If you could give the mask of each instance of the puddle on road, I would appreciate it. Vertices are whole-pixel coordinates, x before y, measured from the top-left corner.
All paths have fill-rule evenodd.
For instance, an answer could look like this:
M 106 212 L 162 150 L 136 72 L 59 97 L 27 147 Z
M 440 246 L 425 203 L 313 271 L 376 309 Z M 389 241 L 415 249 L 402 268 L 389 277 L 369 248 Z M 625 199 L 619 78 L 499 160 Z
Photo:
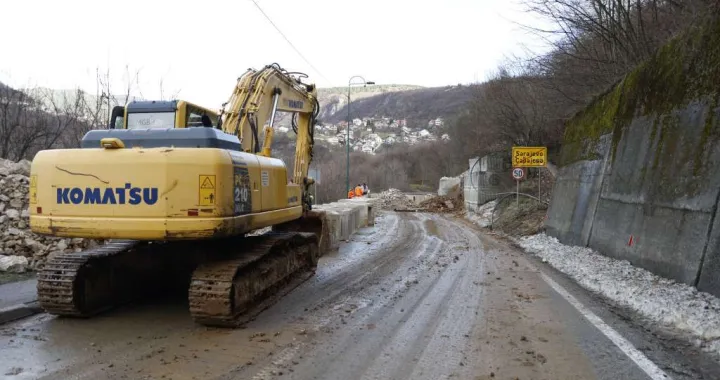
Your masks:
M 359 229 L 359 230 L 355 232 L 355 235 L 366 236 L 374 235 L 376 232 L 376 228 L 375 230 L 374 226 L 370 226 L 372 227 L 363 227 Z
M 438 233 L 438 228 L 434 220 L 430 219 L 428 219 L 424 221 L 424 227 L 427 232 L 431 235 L 440 238 L 439 231 Z
M 250 363 L 261 363 L 289 346 L 298 345 L 317 329 L 316 324 L 302 322 L 263 323 L 263 319 L 254 321 L 239 329 L 212 328 L 194 324 L 187 310 L 188 306 L 184 300 L 164 299 L 127 305 L 89 319 L 60 318 L 53 316 L 41 316 L 3 326 L 0 330 L 0 379 L 6 373 L 20 371 L 12 379 L 27 380 L 45 376 L 49 378 L 66 378 L 60 374 L 72 373 L 80 377 L 93 378 L 177 378 L 177 374 L 184 374 L 185 378 L 212 378 L 226 374 Z

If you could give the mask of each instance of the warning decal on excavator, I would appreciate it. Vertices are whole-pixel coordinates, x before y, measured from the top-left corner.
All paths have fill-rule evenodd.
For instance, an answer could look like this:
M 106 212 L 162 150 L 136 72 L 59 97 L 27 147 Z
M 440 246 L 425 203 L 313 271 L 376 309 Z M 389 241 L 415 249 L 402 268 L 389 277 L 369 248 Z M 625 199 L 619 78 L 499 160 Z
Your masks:
M 32 204 L 36 204 L 37 202 L 37 175 L 32 175 L 30 178 L 30 183 L 29 187 L 30 189 L 29 193 L 30 203 Z
M 234 214 L 236 215 L 249 214 L 252 210 L 251 191 L 250 178 L 247 167 L 241 167 L 235 166 L 234 169 L 233 190 L 234 198 Z
M 215 205 L 216 199 L 216 179 L 215 175 L 199 175 L 199 206 L 211 206 Z
M 213 189 L 215 188 L 214 179 L 215 181 L 215 176 L 210 176 L 206 175 L 204 176 L 200 176 L 201 180 L 201 184 L 200 188 L 203 189 Z

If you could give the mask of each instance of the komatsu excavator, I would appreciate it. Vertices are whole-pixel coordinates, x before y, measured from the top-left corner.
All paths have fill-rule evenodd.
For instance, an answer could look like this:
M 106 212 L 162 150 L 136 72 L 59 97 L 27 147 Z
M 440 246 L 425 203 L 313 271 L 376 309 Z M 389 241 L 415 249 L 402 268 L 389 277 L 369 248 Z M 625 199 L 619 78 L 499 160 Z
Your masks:
M 32 161 L 30 192 L 30 226 L 35 234 L 108 240 L 105 244 L 80 252 L 66 252 L 51 256 L 38 276 L 38 298 L 42 308 L 54 315 L 87 317 L 179 282 L 187 288 L 191 317 L 200 324 L 215 326 L 238 326 L 253 316 L 251 312 L 261 310 L 314 273 L 319 255 L 319 243 L 326 233 L 322 218 L 312 212 L 308 169 L 312 158 L 314 122 L 319 110 L 315 85 L 302 83 L 303 74 L 288 72 L 275 64 L 256 70 L 251 69 L 241 76 L 214 124 L 200 114 L 202 127 L 183 125 L 188 115 L 178 116 L 183 103 L 163 101 L 135 102 L 114 113 L 109 130 L 92 130 L 85 135 L 80 149 L 41 150 Z M 275 112 L 293 112 L 293 128 L 297 136 L 294 169 L 289 177 L 283 160 L 270 157 Z M 247 233 L 272 225 L 272 232 L 254 236 Z M 258 127 L 266 122 L 262 144 Z

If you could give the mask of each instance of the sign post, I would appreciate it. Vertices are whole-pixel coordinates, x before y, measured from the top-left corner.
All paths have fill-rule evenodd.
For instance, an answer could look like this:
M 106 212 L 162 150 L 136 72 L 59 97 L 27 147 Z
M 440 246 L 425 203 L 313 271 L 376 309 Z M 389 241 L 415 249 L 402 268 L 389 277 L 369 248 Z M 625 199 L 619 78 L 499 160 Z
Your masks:
M 519 207 L 519 184 L 520 180 L 524 177 L 524 169 L 520 168 L 514 168 L 512 172 L 513 177 L 516 181 L 516 207 L 520 208 Z
M 531 168 L 533 167 L 538 168 L 538 200 L 541 196 L 541 169 L 547 166 L 547 147 L 512 147 L 512 164 L 514 168 Z

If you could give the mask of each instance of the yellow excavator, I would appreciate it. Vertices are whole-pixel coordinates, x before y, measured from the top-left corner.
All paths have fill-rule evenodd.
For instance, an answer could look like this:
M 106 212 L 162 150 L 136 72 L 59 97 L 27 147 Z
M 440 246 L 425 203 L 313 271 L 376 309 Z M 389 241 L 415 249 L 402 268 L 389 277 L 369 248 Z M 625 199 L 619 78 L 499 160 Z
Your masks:
M 308 190 L 314 180 L 307 175 L 313 152 L 314 123 L 319 111 L 315 85 L 302 83 L 305 74 L 288 72 L 275 63 L 260 70 L 250 69 L 240 77 L 230 98 L 218 114 L 183 101 L 135 101 L 113 110 L 109 129 L 89 131 L 83 138 L 81 148 L 39 151 L 32 162 L 30 192 L 30 225 L 33 232 L 46 235 L 108 240 L 103 245 L 80 252 L 66 252 L 52 255 L 38 275 L 38 301 L 45 310 L 54 315 L 88 317 L 159 290 L 180 284 L 187 289 L 190 313 L 196 322 L 212 326 L 239 326 L 271 303 L 314 274 L 326 230 L 321 214 L 311 211 L 312 199 Z M 289 176 L 283 160 L 270 157 L 276 112 L 293 112 L 292 125 L 297 136 L 294 167 Z M 257 230 L 272 226 L 271 232 L 257 234 Z M 190 120 L 197 120 L 200 126 L 190 126 Z

